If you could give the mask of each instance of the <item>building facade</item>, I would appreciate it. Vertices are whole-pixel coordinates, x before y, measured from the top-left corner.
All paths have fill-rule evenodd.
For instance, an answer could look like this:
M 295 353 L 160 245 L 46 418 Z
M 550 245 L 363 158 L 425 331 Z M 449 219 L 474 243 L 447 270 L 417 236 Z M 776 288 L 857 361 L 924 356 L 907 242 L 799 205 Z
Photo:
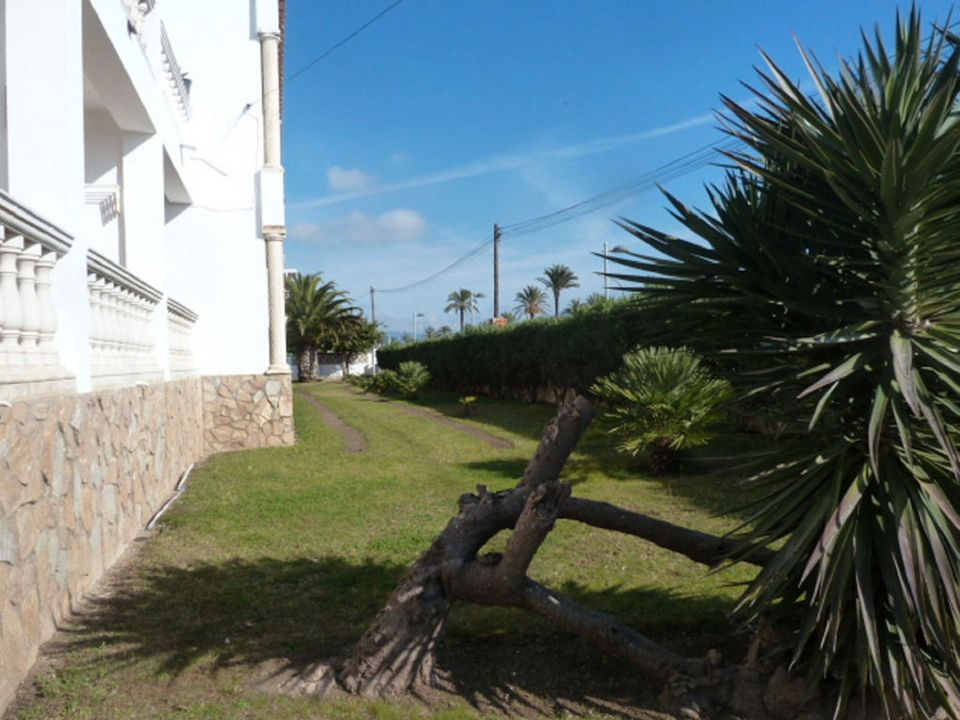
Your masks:
M 0 125 L 0 714 L 35 659 L 38 647 L 140 531 L 191 465 L 220 450 L 293 444 L 292 404 L 284 341 L 283 292 L 284 194 L 280 150 L 281 36 L 279 0 L 0 0 L 0 75 L 3 110 Z

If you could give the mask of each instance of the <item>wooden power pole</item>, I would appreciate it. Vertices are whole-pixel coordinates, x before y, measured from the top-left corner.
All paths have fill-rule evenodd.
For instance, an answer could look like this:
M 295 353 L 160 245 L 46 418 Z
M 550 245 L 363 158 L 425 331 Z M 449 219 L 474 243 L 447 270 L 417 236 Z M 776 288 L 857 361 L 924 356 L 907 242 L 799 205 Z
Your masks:
M 494 229 L 493 247 L 494 269 L 493 311 L 494 320 L 500 316 L 500 270 L 499 251 L 501 232 L 499 225 L 495 224 Z

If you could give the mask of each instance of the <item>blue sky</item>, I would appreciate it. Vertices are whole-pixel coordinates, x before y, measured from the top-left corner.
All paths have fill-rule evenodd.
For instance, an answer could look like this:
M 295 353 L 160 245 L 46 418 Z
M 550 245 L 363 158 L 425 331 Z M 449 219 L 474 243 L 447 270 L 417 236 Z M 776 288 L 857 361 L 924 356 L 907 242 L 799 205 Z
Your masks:
M 860 48 L 860 28 L 879 24 L 889 38 L 897 4 L 878 0 L 806 0 L 799 2 L 752 0 L 653 2 L 642 0 L 405 0 L 366 31 L 286 85 L 284 124 L 288 219 L 287 266 L 333 280 L 369 312 L 369 285 L 386 291 L 426 277 L 492 237 L 493 224 L 509 225 L 579 202 L 723 137 L 714 116 L 721 92 L 743 102 L 751 97 L 741 82 L 754 83 L 763 48 L 795 79 L 806 76 L 794 39 L 811 49 L 829 69 Z M 631 240 L 609 220 L 619 215 L 669 231 L 680 231 L 664 209 L 664 199 L 655 189 L 543 232 L 503 239 L 501 247 L 501 308 L 512 309 L 515 294 L 554 262 L 567 264 L 580 276 L 581 289 L 565 293 L 564 300 L 602 290 L 601 261 L 590 253 Z M 484 293 L 477 322 L 492 314 L 492 250 L 488 249 L 449 273 L 410 291 L 377 294 L 377 319 L 393 332 L 410 332 L 414 313 L 424 313 L 418 327 L 456 325 L 456 316 L 443 313 L 447 295 L 461 286 Z M 288 0 L 287 72 L 292 74 L 390 4 L 389 0 Z M 703 185 L 720 177 L 718 169 L 706 165 L 665 185 L 687 203 L 704 205 Z M 923 2 L 924 21 L 945 20 L 950 2 Z

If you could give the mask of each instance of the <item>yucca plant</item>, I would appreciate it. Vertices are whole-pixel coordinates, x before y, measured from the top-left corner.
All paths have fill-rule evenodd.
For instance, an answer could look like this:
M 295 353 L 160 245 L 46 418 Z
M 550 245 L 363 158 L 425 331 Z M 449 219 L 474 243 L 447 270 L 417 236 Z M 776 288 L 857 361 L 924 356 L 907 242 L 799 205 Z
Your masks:
M 708 442 L 712 435 L 710 427 L 717 420 L 720 407 L 732 397 L 730 382 L 712 376 L 701 364 L 700 358 L 686 348 L 651 347 L 639 349 L 624 356 L 622 368 L 598 380 L 591 391 L 602 400 L 604 411 L 600 421 L 618 441 L 618 450 L 633 456 L 646 455 L 653 471 L 658 474 L 675 469 L 681 451 Z
M 790 631 L 794 662 L 842 684 L 840 712 L 853 690 L 870 687 L 881 700 L 888 717 L 927 718 L 939 711 L 960 718 L 960 462 L 955 444 L 960 416 L 960 126 L 956 110 L 960 82 L 956 44 L 939 30 L 925 43 L 918 11 L 898 18 L 892 54 L 876 32 L 856 59 L 832 77 L 807 53 L 803 56 L 818 92 L 810 98 L 768 58 L 755 113 L 725 98 L 728 132 L 748 147 L 729 156 L 741 167 L 711 192 L 712 211 L 696 212 L 670 197 L 675 215 L 699 241 L 685 241 L 625 220 L 624 228 L 662 255 L 610 259 L 627 267 L 618 277 L 640 284 L 656 277 L 649 290 L 672 305 L 698 309 L 697 326 L 673 329 L 695 339 L 699 349 L 741 359 L 750 370 L 740 376 L 744 389 L 779 404 L 789 403 L 805 432 L 784 443 L 750 481 L 766 491 L 752 509 L 745 536 L 780 550 L 744 594 L 739 607 L 750 617 L 765 617 Z

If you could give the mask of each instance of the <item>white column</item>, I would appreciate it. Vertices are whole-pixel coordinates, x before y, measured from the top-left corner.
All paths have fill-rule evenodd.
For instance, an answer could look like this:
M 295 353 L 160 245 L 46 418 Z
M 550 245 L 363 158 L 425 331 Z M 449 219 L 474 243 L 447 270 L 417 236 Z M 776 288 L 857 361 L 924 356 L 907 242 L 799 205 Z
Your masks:
M 261 48 L 263 128 L 264 138 L 264 166 L 270 168 L 281 168 L 280 96 L 279 49 L 280 37 L 278 33 L 262 32 L 259 36 Z
M 283 241 L 286 234 L 283 228 L 265 232 L 268 282 L 270 364 L 267 373 L 289 374 L 289 367 L 286 358 L 285 296 L 284 292 L 283 271 L 284 258 L 283 251 Z
M 286 337 L 283 274 L 284 259 L 283 244 L 286 234 L 282 212 L 282 176 L 280 110 L 279 33 L 270 31 L 260 33 L 264 151 L 264 166 L 260 174 L 260 215 L 265 225 L 262 229 L 266 247 L 269 318 L 270 364 L 267 373 L 288 374 L 289 370 L 286 359 Z M 279 202 L 271 202 L 269 189 L 278 183 Z M 279 205 L 275 209 L 267 205 Z

